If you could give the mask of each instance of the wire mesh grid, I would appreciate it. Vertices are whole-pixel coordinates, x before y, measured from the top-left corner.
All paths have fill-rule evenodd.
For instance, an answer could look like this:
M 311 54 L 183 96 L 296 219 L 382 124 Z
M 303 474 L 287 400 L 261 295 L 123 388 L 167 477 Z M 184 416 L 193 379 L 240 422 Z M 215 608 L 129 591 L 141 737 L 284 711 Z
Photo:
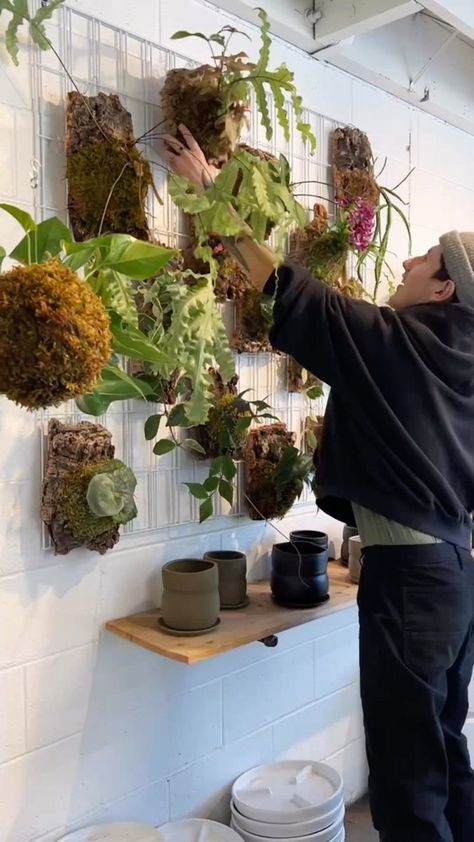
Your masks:
M 187 233 L 182 215 L 171 201 L 167 191 L 166 170 L 160 160 L 159 146 L 160 122 L 159 90 L 167 71 L 174 67 L 193 66 L 193 62 L 182 55 L 63 6 L 48 26 L 48 35 L 56 51 L 35 52 L 32 62 L 33 109 L 35 120 L 35 152 L 39 177 L 35 198 L 37 218 L 42 219 L 55 215 L 66 218 L 66 195 L 64 137 L 66 97 L 72 86 L 70 75 L 80 92 L 90 96 L 101 92 L 117 94 L 132 116 L 135 136 L 139 137 L 158 126 L 141 148 L 151 164 L 154 181 L 162 204 L 150 190 L 146 209 L 153 238 L 168 246 L 179 247 L 186 243 Z M 127 533 L 151 532 L 162 528 L 197 521 L 199 504 L 190 496 L 184 482 L 202 482 L 207 474 L 207 463 L 200 463 L 179 449 L 158 459 L 153 453 L 153 442 L 145 441 L 143 427 L 151 409 L 138 401 L 113 405 L 104 417 L 96 419 L 112 432 L 117 456 L 132 467 L 137 477 L 137 495 L 138 517 L 124 528 Z M 318 200 L 330 201 L 331 170 L 329 149 L 330 135 L 336 124 L 310 110 L 305 116 L 318 138 L 318 152 L 310 158 L 299 135 L 294 130 L 294 116 L 289 106 L 291 133 L 287 142 L 273 110 L 273 137 L 269 142 L 254 110 L 244 142 L 277 155 L 282 152 L 289 160 L 296 192 L 302 204 L 310 207 Z M 297 446 L 302 443 L 305 416 L 323 412 L 324 399 L 311 402 L 302 394 L 288 392 L 287 358 L 274 354 L 238 354 L 236 362 L 240 390 L 251 389 L 251 399 L 267 398 L 279 417 L 295 432 Z M 55 410 L 48 410 L 38 414 L 44 468 L 47 449 L 47 423 L 52 416 L 70 424 L 86 419 L 72 401 Z M 217 504 L 216 516 L 245 514 L 243 491 L 243 468 L 238 469 L 236 503 L 231 511 L 225 501 Z M 304 492 L 297 508 L 310 505 L 310 494 Z M 43 532 L 43 548 L 50 548 L 49 537 Z

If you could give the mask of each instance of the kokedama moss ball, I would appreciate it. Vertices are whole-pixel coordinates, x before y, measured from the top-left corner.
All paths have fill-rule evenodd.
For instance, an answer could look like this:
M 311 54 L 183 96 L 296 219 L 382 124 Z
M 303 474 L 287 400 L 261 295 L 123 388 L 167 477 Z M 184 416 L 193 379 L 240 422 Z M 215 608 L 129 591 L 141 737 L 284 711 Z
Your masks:
M 101 301 L 84 281 L 58 261 L 52 260 L 43 264 L 17 267 L 0 276 L 0 390 L 10 399 L 32 410 L 56 405 L 74 396 L 90 392 L 96 384 L 100 373 L 111 357 L 111 335 L 109 318 Z

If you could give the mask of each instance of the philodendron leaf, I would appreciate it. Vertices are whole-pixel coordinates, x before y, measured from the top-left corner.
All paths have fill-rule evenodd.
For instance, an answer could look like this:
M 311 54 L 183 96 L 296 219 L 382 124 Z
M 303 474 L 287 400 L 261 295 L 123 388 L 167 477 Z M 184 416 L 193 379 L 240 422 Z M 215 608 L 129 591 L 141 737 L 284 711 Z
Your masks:
M 219 487 L 218 488 L 220 496 L 224 498 L 229 504 L 231 506 L 233 505 L 234 491 L 232 484 L 225 479 L 221 479 L 219 483 Z
M 212 498 L 210 497 L 200 505 L 199 516 L 199 522 L 201 523 L 213 515 L 213 505 Z
M 23 264 L 42 263 L 59 254 L 63 249 L 64 243 L 72 241 L 72 235 L 70 229 L 57 217 L 52 217 L 37 225 L 35 229 L 28 231 L 26 235 L 15 248 L 10 256 L 14 259 Z
M 112 402 L 125 400 L 138 399 L 145 400 L 153 394 L 153 388 L 147 383 L 131 376 L 113 364 L 109 364 L 101 371 L 101 380 L 92 393 L 84 395 L 76 399 L 76 405 L 83 412 L 97 417 L 104 414 Z
M 101 239 L 109 243 L 109 249 L 102 264 L 104 268 L 110 268 L 134 280 L 144 281 L 156 274 L 176 255 L 176 251 L 159 245 L 138 240 L 128 235 L 112 234 Z
M 185 405 L 181 403 L 176 405 L 172 407 L 169 413 L 167 422 L 167 426 L 170 427 L 178 426 L 179 427 L 188 428 L 192 426 L 189 421 L 186 414 L 186 409 Z
M 203 486 L 208 493 L 212 493 L 217 490 L 219 483 L 219 476 L 210 476 L 204 481 Z
M 155 445 L 153 449 L 154 455 L 164 455 L 171 452 L 175 450 L 177 445 L 173 440 L 167 439 L 160 439 Z
M 206 456 L 206 452 L 200 443 L 193 439 L 186 439 L 181 443 L 181 447 L 185 450 L 196 453 L 201 456 Z
M 204 486 L 198 483 L 184 483 L 188 488 L 192 496 L 193 496 L 197 499 L 203 500 L 207 500 L 209 495 Z
M 161 414 L 156 414 L 149 416 L 145 423 L 144 429 L 145 435 L 145 439 L 149 441 L 154 439 L 158 433 L 159 428 L 161 420 L 164 416 Z
M 309 387 L 306 391 L 306 394 L 309 399 L 318 399 L 324 395 L 324 391 L 322 386 L 317 385 Z
M 11 215 L 23 228 L 27 232 L 34 230 L 37 226 L 31 215 L 21 209 L 9 204 L 1 203 L 0 208 Z M 2 7 L 0 1 L 0 12 Z
M 122 354 L 136 360 L 150 363 L 156 367 L 158 367 L 172 364 L 172 358 L 156 347 L 140 329 L 123 321 L 121 317 L 115 313 L 110 313 L 110 321 L 113 338 L 113 345 L 114 349 L 118 354 Z

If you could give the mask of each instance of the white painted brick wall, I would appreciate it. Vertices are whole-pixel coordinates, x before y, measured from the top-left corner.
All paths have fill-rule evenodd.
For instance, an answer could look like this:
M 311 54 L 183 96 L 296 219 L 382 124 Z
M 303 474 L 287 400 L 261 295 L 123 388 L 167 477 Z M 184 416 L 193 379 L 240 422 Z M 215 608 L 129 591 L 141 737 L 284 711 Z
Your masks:
M 0 399 L 0 842 L 55 842 L 65 831 L 92 821 L 133 819 L 158 825 L 172 817 L 199 815 L 227 819 L 229 788 L 234 778 L 248 767 L 279 757 L 325 758 L 343 773 L 348 801 L 358 797 L 367 784 L 357 677 L 357 613 L 353 608 L 281 635 L 279 649 L 270 651 L 257 643 L 192 668 L 162 659 L 103 632 L 104 620 L 155 604 L 160 598 L 160 565 L 174 557 L 200 553 L 207 547 L 239 547 L 248 553 L 251 579 L 267 573 L 269 552 L 275 537 L 269 528 L 246 521 L 170 528 L 151 536 L 124 537 L 119 547 L 103 558 L 79 551 L 61 559 L 42 551 L 39 524 L 40 477 L 38 432 L 33 416 Z M 392 184 L 404 176 L 411 162 L 418 168 L 403 193 L 410 197 L 415 251 L 433 244 L 441 231 L 459 225 L 470 227 L 474 212 L 473 138 L 428 117 L 342 73 L 308 59 L 284 44 L 275 44 L 275 58 L 292 65 L 308 107 L 342 123 L 351 122 L 368 131 L 380 160 L 387 156 L 386 182 Z M 16 202 L 32 212 L 35 198 L 29 183 L 30 160 L 34 154 L 28 50 L 22 47 L 20 68 L 13 68 L 0 53 L 0 201 Z M 175 28 L 213 30 L 229 20 L 208 3 L 191 0 L 140 0 L 132 6 L 123 0 L 114 4 L 89 0 L 69 0 L 69 5 L 169 47 Z M 283 530 L 305 526 L 326 529 L 338 550 L 341 527 L 323 515 L 299 514 L 282 523 Z M 19 236 L 15 223 L 1 216 L 0 241 L 8 249 Z M 399 267 L 406 238 L 397 226 L 392 244 Z M 467 734 L 474 749 L 474 695 Z M 52 110 L 49 119 L 54 134 L 64 117 Z M 204 56 L 198 40 L 187 47 L 195 59 Z

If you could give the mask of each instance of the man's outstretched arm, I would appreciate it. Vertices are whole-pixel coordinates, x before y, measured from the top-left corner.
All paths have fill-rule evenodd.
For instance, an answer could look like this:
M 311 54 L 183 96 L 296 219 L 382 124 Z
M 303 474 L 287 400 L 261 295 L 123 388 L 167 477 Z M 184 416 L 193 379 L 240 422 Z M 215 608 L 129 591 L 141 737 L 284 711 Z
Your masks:
M 177 174 L 187 178 L 199 187 L 204 189 L 211 184 L 219 171 L 208 163 L 201 149 L 187 128 L 181 124 L 179 128 L 183 141 L 169 136 L 165 137 L 168 161 L 172 170 Z M 221 237 L 222 241 L 228 250 L 239 262 L 254 286 L 259 290 L 263 290 L 276 265 L 276 258 L 271 249 L 264 245 L 258 244 L 252 239 L 250 230 L 242 219 L 242 233 L 233 237 Z

